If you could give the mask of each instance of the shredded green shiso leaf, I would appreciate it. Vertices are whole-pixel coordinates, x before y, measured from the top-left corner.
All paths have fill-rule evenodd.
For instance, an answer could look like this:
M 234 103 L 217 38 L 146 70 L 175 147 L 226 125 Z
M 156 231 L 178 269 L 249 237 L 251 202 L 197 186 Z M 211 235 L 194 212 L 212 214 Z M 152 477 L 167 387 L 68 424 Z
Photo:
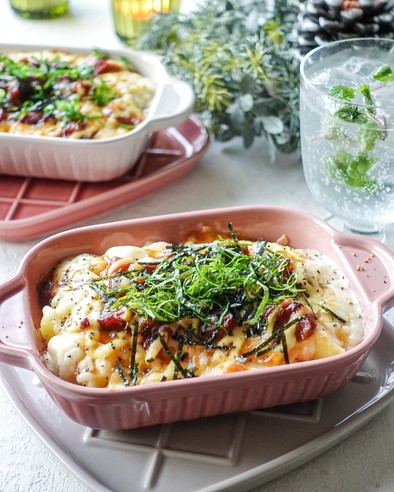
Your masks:
M 262 315 L 267 305 L 274 305 L 287 298 L 293 298 L 303 291 L 293 270 L 290 259 L 270 249 L 265 241 L 257 241 L 254 253 L 250 251 L 251 242 L 239 241 L 229 223 L 231 239 L 222 239 L 206 244 L 170 244 L 163 259 L 156 262 L 137 262 L 139 267 L 94 280 L 94 287 L 110 309 L 126 308 L 135 314 L 132 328 L 131 355 L 128 375 L 119 363 L 115 366 L 124 387 L 137 385 L 139 370 L 136 360 L 139 319 L 151 319 L 164 325 L 171 323 L 174 327 L 171 336 L 177 343 L 177 350 L 173 352 L 161 330 L 155 335 L 160 341 L 162 348 L 174 365 L 173 379 L 196 377 L 196 368 L 182 365 L 182 361 L 188 356 L 183 347 L 197 345 L 216 350 L 232 350 L 234 346 L 214 342 L 218 334 L 231 333 L 231 328 L 226 328 L 225 316 L 235 316 L 246 337 L 263 334 L 267 330 L 266 321 Z M 299 321 L 298 317 L 271 334 L 250 352 L 241 355 L 240 360 L 253 354 L 259 357 L 282 345 L 285 363 L 289 363 L 285 331 Z M 192 319 L 197 319 L 202 326 L 209 327 L 206 332 L 194 328 Z M 117 288 L 112 285 L 124 285 L 123 279 L 127 279 L 127 287 Z
M 166 257 L 155 264 L 141 264 L 146 269 L 123 272 L 117 275 L 129 278 L 129 286 L 120 290 L 110 290 L 103 279 L 96 281 L 97 290 L 108 300 L 112 300 L 112 308 L 125 307 L 140 316 L 148 317 L 164 323 L 175 323 L 183 318 L 197 318 L 203 322 L 221 326 L 224 317 L 230 310 L 247 326 L 252 327 L 260 324 L 262 312 L 267 304 L 277 303 L 286 297 L 294 297 L 301 291 L 297 285 L 297 277 L 289 268 L 290 260 L 268 249 L 265 242 L 259 242 L 256 254 L 252 255 L 248 254 L 247 243 L 228 240 L 220 240 L 206 245 L 174 244 Z

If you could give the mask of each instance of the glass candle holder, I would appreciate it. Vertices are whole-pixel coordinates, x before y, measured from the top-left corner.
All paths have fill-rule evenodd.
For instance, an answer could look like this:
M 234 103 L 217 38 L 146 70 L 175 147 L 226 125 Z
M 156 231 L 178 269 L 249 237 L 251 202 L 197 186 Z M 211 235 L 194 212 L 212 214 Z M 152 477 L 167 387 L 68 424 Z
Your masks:
M 69 3 L 68 0 L 10 0 L 10 6 L 20 16 L 27 19 L 40 19 L 59 17 L 67 12 Z
M 132 45 L 134 41 L 138 38 L 142 30 L 146 29 L 154 16 L 159 13 L 166 14 L 173 12 L 178 12 L 180 7 L 180 0 L 112 0 L 112 9 L 114 24 L 116 34 L 122 42 L 128 45 Z

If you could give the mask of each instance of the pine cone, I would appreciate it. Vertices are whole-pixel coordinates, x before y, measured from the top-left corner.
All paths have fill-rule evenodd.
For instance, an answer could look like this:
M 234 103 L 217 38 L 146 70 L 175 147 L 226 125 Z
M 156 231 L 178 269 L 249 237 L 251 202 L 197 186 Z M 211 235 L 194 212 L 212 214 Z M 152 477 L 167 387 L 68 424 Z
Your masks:
M 297 56 L 301 57 L 313 48 L 334 41 L 342 39 L 366 37 L 375 37 L 394 38 L 394 0 L 307 0 L 300 4 L 300 12 L 292 36 L 294 49 Z

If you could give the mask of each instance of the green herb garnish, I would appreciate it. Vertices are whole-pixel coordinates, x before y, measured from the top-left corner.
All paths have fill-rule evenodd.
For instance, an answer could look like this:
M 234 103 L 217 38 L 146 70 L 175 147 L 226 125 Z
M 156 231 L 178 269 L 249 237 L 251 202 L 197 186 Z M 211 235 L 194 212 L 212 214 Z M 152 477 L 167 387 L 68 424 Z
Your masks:
M 156 262 L 139 262 L 138 268 L 120 272 L 110 277 L 100 277 L 93 282 L 95 290 L 103 299 L 109 309 L 128 309 L 134 318 L 132 333 L 130 368 L 129 385 L 137 384 L 138 366 L 136 359 L 140 320 L 151 319 L 153 328 L 149 336 L 152 341 L 159 339 L 163 349 L 174 365 L 173 379 L 195 376 L 195 368 L 186 367 L 183 363 L 189 354 L 182 349 L 187 346 L 202 346 L 208 350 L 230 351 L 234 349 L 232 344 L 218 343 L 214 341 L 232 333 L 232 324 L 226 325 L 226 319 L 236 319 L 236 327 L 241 327 L 246 337 L 263 335 L 267 329 L 267 320 L 263 314 L 266 307 L 278 305 L 283 299 L 296 297 L 302 290 L 288 258 L 278 252 L 272 251 L 266 241 L 257 241 L 253 254 L 249 249 L 252 243 L 238 239 L 230 223 L 228 224 L 231 239 L 219 239 L 213 243 L 201 244 L 177 244 L 169 245 L 164 257 Z M 302 318 L 298 317 L 275 331 L 253 350 L 241 355 L 241 359 L 252 354 L 259 356 L 269 352 L 281 344 L 286 364 L 289 360 L 284 332 Z M 167 333 L 178 344 L 175 352 L 168 342 Z M 122 372 L 117 369 L 124 384 Z
M 19 80 L 24 80 L 28 78 L 43 78 L 44 74 L 43 70 L 39 67 L 34 66 L 23 62 L 18 62 L 14 61 L 10 58 L 4 55 L 0 55 L 0 74 L 8 76 L 17 78 Z
M 118 121 L 118 126 L 125 129 L 129 130 L 129 131 L 134 129 L 136 126 L 137 125 L 129 124 L 121 122 Z
M 84 116 L 80 111 L 80 103 L 79 98 L 75 97 L 76 98 L 65 100 L 59 100 L 55 101 L 55 107 L 53 110 L 52 114 L 56 115 L 57 119 L 64 119 L 67 121 L 82 121 L 86 118 Z
M 93 98 L 95 102 L 98 106 L 103 106 L 108 104 L 114 97 L 114 90 L 106 84 L 104 80 L 102 79 L 101 78 L 99 84 L 94 87 Z
M 244 323 L 254 326 L 260 322 L 259 316 L 267 303 L 296 295 L 299 291 L 296 276 L 288 270 L 289 260 L 268 249 L 264 255 L 251 256 L 240 250 L 238 242 L 220 241 L 197 248 L 192 245 L 177 245 L 168 257 L 158 263 L 152 273 L 146 274 L 144 270 L 132 273 L 130 277 L 131 284 L 125 293 L 112 292 L 117 298 L 115 307 L 124 306 L 142 316 L 149 316 L 162 322 L 173 323 L 184 317 L 196 317 L 209 324 L 218 324 L 223 315 L 223 308 L 227 312 L 240 296 L 243 296 L 243 308 L 254 307 Z
M 0 107 L 7 113 L 7 117 L 11 120 L 20 120 L 28 113 L 32 111 L 41 112 L 45 115 L 50 116 L 66 123 L 71 122 L 81 122 L 101 117 L 103 115 L 83 115 L 80 110 L 80 100 L 78 96 L 78 86 L 74 87 L 73 82 L 81 83 L 87 97 L 91 97 L 98 106 L 106 106 L 115 96 L 115 90 L 108 86 L 103 79 L 97 80 L 94 71 L 95 67 L 93 63 L 82 63 L 75 65 L 63 60 L 59 55 L 52 58 L 45 58 L 43 53 L 41 57 L 33 58 L 32 57 L 16 61 L 5 55 L 0 55 L 0 78 L 4 85 L 0 90 Z M 101 59 L 108 57 L 105 53 L 96 49 L 93 54 Z M 9 88 L 14 87 L 13 94 Z

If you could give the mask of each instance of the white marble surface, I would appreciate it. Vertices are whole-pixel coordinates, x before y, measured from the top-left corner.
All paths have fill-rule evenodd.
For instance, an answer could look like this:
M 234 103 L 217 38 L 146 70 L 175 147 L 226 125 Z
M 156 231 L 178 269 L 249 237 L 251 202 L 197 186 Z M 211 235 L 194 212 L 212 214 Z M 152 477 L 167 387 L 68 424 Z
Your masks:
M 279 159 L 277 163 L 270 163 L 267 149 L 262 141 L 246 152 L 237 140 L 223 145 L 212 143 L 196 169 L 180 181 L 156 193 L 85 223 L 100 223 L 115 220 L 197 209 L 250 204 L 274 204 L 291 206 L 311 211 L 323 217 L 327 215 L 311 198 L 305 184 L 300 163 L 296 157 Z M 392 403 L 372 421 L 343 442 L 305 465 L 258 489 L 267 492 L 299 491 L 308 492 L 323 491 L 370 492 L 374 491 L 389 492 L 394 491 L 394 404 Z M 83 492 L 88 489 L 54 456 L 23 420 L 5 395 L 0 390 L 0 492 L 47 492 L 52 491 Z M 70 14 L 60 19 L 49 21 L 26 21 L 16 17 L 10 10 L 6 1 L 2 0 L 0 4 L 0 42 L 80 46 L 116 47 L 120 46 L 113 32 L 108 0 L 71 0 Z M 0 281 L 4 281 L 14 274 L 23 256 L 38 240 L 19 243 L 0 241 Z

